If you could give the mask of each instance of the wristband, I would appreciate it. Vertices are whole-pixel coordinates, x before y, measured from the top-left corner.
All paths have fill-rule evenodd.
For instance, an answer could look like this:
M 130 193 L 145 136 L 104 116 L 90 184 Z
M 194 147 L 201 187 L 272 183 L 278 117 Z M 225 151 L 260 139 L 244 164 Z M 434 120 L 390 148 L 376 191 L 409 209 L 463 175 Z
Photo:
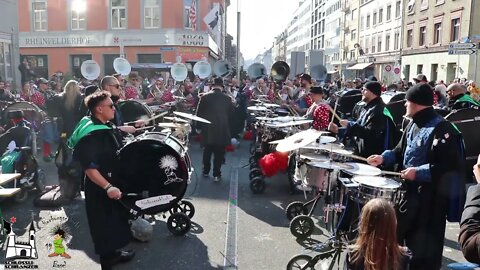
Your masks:
M 114 186 L 110 183 L 107 183 L 109 184 L 105 186 L 104 189 L 107 193 L 109 189 L 113 187 Z

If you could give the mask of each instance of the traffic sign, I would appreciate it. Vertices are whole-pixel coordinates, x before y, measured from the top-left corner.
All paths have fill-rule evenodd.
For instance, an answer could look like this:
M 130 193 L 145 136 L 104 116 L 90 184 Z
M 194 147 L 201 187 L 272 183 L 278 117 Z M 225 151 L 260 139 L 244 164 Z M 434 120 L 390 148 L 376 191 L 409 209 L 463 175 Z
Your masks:
M 398 75 L 399 73 L 400 75 L 400 68 L 396 67 L 395 69 L 394 67 L 394 73 Z
M 388 72 L 390 72 L 392 70 L 392 66 L 390 65 L 386 65 L 385 67 L 385 71 Z
M 454 50 L 461 49 L 477 49 L 477 44 L 475 43 L 450 43 L 449 45 L 449 49 L 456 49 Z
M 449 49 L 448 52 L 449 55 L 471 55 L 476 53 L 478 51 L 475 49 Z

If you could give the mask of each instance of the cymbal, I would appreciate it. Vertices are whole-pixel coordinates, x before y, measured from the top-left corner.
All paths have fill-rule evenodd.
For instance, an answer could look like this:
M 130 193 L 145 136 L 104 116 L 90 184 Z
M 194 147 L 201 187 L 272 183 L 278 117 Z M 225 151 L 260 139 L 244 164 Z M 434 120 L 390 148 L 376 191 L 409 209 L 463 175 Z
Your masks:
M 174 121 L 172 122 L 183 123 L 187 123 L 189 122 L 181 118 L 175 117 L 164 117 L 164 119 Z
M 277 140 L 268 142 L 270 144 L 277 144 L 283 141 L 285 139 L 279 139 L 281 140 Z
M 164 128 L 180 128 L 184 127 L 184 125 L 175 123 L 165 122 L 163 123 L 158 123 L 157 126 Z
M 271 103 L 263 103 L 262 106 L 264 106 L 268 108 L 268 107 L 277 108 L 275 107 L 280 107 L 280 105 Z
M 326 132 L 318 131 L 313 129 L 309 129 L 304 131 L 303 131 L 286 138 L 279 143 L 276 148 L 277 151 L 282 152 L 287 152 L 298 149 L 315 141 L 321 134 L 325 133 Z
M 256 120 L 265 121 L 275 121 L 275 118 L 269 117 L 255 117 Z
M 305 154 L 301 154 L 300 157 L 302 159 L 308 159 L 308 160 L 316 162 L 321 161 L 321 162 L 328 161 L 329 159 L 329 157 L 325 155 L 316 154 L 310 153 L 303 153 Z
M 335 151 L 339 153 L 341 153 L 342 150 L 347 151 L 351 154 L 354 152 L 349 151 L 344 149 L 342 145 L 335 143 L 318 143 L 314 142 L 314 143 L 307 145 L 304 147 L 301 148 L 304 149 L 323 150 L 329 152 Z
M 300 120 L 298 121 L 292 121 L 281 123 L 277 122 L 271 123 L 266 123 L 265 125 L 268 127 L 276 128 L 285 127 L 293 126 L 298 125 L 307 124 L 313 122 L 313 120 Z
M 251 106 L 247 107 L 248 110 L 253 111 L 267 111 L 268 109 L 267 107 L 261 106 Z
M 210 124 L 212 123 L 210 121 L 205 119 L 192 114 L 185 113 L 181 112 L 172 112 L 176 115 L 189 119 L 205 123 Z
M 304 120 L 308 120 L 304 117 L 298 116 L 283 116 L 279 117 L 271 118 L 274 119 L 276 121 L 282 122 L 297 121 Z

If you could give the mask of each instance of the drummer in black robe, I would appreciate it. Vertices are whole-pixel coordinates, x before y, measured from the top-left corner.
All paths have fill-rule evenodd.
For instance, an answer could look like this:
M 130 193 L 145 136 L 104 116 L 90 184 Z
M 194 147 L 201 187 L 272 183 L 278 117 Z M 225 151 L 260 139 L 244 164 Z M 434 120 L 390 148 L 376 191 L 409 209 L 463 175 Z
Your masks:
M 460 219 L 465 194 L 464 173 L 465 160 L 463 140 L 460 132 L 433 109 L 433 92 L 428 84 L 417 84 L 408 90 L 406 94 L 406 115 L 412 117 L 412 122 L 408 125 L 399 143 L 394 149 L 385 151 L 380 155 L 371 155 L 367 160 L 370 165 L 393 164 L 397 163 L 401 172 L 401 178 L 404 179 L 405 194 L 398 207 L 397 217 L 398 221 L 397 231 L 398 241 L 412 250 L 413 256 L 410 266 L 412 270 L 441 269 L 446 220 L 457 223 Z
M 118 201 L 122 195 L 122 183 L 118 174 L 116 152 L 121 147 L 122 137 L 119 130 L 110 122 L 115 114 L 114 105 L 109 93 L 105 91 L 100 91 L 86 97 L 86 103 L 92 115 L 91 117 L 84 117 L 79 123 L 69 141 L 69 146 L 74 148 L 74 158 L 79 161 L 85 173 L 85 203 L 89 227 L 96 253 L 100 255 L 100 259 L 103 270 L 110 269 L 114 264 L 131 260 L 135 254 L 132 250 L 125 251 L 119 250 L 131 242 L 131 233 L 128 221 L 129 217 L 128 211 Z

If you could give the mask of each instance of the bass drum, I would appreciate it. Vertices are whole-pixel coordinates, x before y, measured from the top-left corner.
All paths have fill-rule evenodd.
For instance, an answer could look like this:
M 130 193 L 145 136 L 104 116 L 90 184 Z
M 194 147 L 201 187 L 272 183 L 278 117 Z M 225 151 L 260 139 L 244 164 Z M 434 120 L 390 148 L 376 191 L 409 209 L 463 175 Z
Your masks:
M 401 128 L 403 119 L 404 114 L 405 116 L 406 110 L 405 104 L 406 102 L 405 97 L 406 93 L 404 92 L 399 92 L 387 91 L 381 95 L 382 100 L 383 100 L 386 105 L 386 106 L 392 115 L 394 121 L 397 127 L 397 128 Z
M 182 199 L 186 191 L 190 176 L 191 166 L 190 160 L 186 150 L 178 140 L 172 136 L 163 133 L 155 132 L 149 132 L 136 137 L 133 141 L 128 143 L 120 150 L 118 155 L 119 165 L 119 179 L 123 179 L 122 187 L 126 196 L 122 198 L 123 203 L 131 209 L 137 211 L 142 214 L 152 215 L 168 211 Z M 129 193 L 133 195 L 128 196 Z
M 8 117 L 8 113 L 11 111 L 21 110 L 24 114 L 24 118 L 31 123 L 35 131 L 40 131 L 42 123 L 45 119 L 45 114 L 36 104 L 29 102 L 23 101 L 19 101 L 9 105 L 3 110 L 2 115 L 2 121 L 3 125 L 7 125 L 9 120 Z
M 352 117 L 352 113 L 353 109 L 358 102 L 362 99 L 362 95 L 360 90 L 354 89 L 346 89 L 344 90 L 339 92 L 337 98 L 338 101 L 337 112 L 342 119 L 351 119 Z M 336 107 L 334 101 L 333 104 L 330 104 L 332 108 Z
M 143 119 L 144 120 L 150 119 L 153 115 L 153 113 L 150 107 L 144 104 L 134 100 L 126 100 L 128 101 L 123 101 L 119 102 L 118 107 L 122 116 L 124 122 L 133 122 L 137 120 Z M 155 121 L 151 120 L 152 121 L 146 122 L 146 125 L 153 125 Z
M 466 166 L 467 174 L 469 177 L 472 173 L 472 168 L 474 164 L 476 164 L 478 156 L 480 153 L 480 138 L 477 133 L 480 128 L 480 110 L 472 108 L 468 108 L 452 112 L 446 116 L 446 119 L 453 123 L 460 131 L 462 133 L 465 145 L 465 154 L 467 163 Z

